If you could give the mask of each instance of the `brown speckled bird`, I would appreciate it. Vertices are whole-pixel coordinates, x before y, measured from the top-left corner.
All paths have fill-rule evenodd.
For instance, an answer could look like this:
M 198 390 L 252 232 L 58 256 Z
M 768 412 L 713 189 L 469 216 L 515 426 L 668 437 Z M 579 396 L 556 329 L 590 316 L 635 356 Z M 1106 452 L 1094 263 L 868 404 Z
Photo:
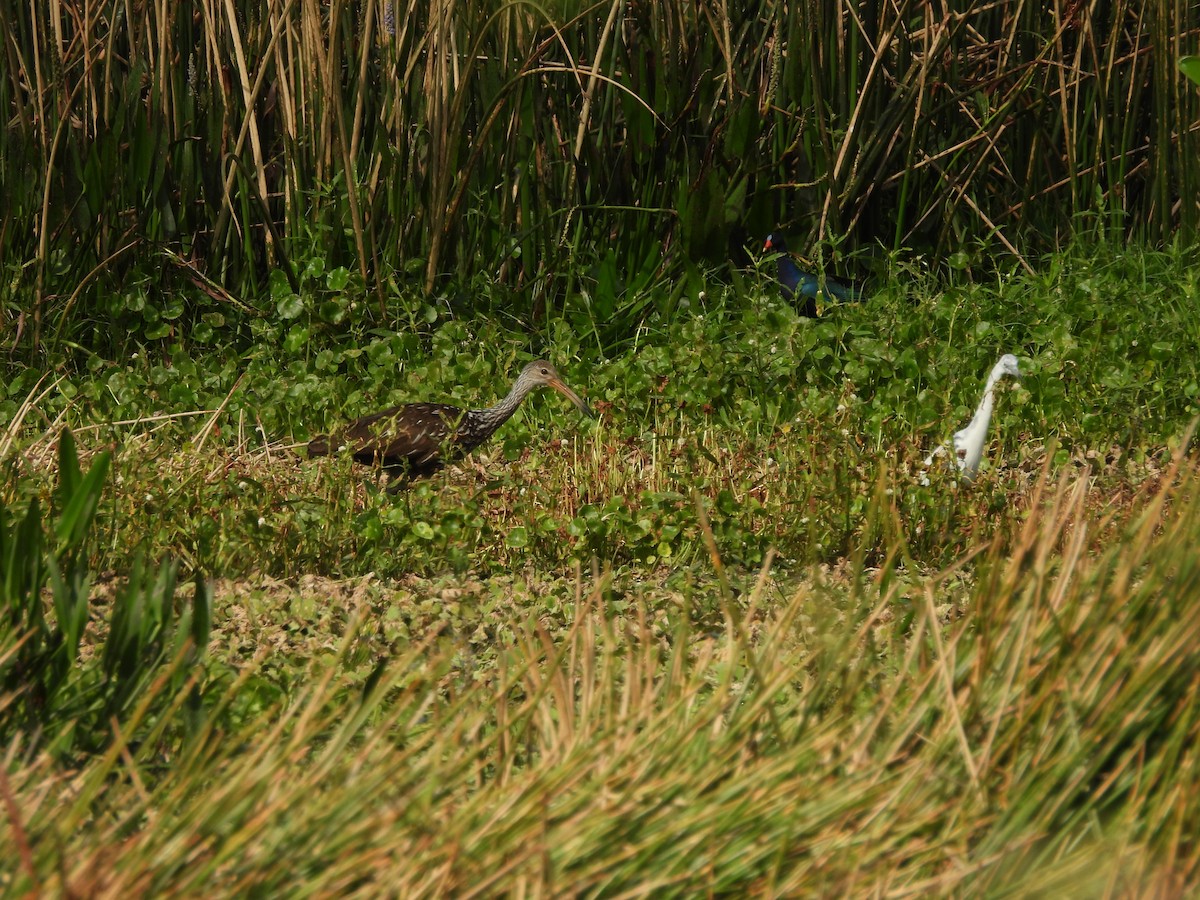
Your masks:
M 409 403 L 357 419 L 332 440 L 327 436 L 318 436 L 308 443 L 308 456 L 313 457 L 349 449 L 356 461 L 402 470 L 411 477 L 431 474 L 447 462 L 460 458 L 487 440 L 515 411 L 525 397 L 536 388 L 548 386 L 563 394 L 585 415 L 592 416 L 585 401 L 564 383 L 552 364 L 544 360 L 535 360 L 524 367 L 508 395 L 492 408 L 463 410 L 455 406 L 432 403 Z

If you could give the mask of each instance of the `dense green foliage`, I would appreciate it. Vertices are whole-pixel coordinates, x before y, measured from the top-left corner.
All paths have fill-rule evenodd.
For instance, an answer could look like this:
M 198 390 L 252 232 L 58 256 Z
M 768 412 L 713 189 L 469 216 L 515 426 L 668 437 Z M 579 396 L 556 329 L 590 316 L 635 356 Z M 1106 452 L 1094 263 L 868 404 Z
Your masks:
M 965 282 L 940 291 L 930 279 L 902 269 L 866 304 L 833 307 L 820 320 L 799 319 L 769 285 L 744 296 L 720 290 L 678 305 L 605 356 L 584 327 L 561 326 L 537 342 L 482 318 L 437 317 L 431 338 L 327 321 L 319 311 L 356 302 L 333 274 L 284 299 L 296 313 L 276 323 L 245 319 L 236 342 L 163 341 L 156 351 L 129 337 L 122 363 L 93 354 L 78 376 L 60 378 L 29 417 L 22 403 L 49 388 L 33 369 L 17 374 L 0 406 L 0 421 L 40 434 L 44 418 L 62 415 L 94 444 L 117 446 L 116 473 L 128 485 L 106 508 L 102 566 L 120 565 L 129 547 L 147 543 L 152 556 L 181 558 L 191 568 L 234 576 L 266 571 L 275 576 L 509 569 L 512 565 L 564 566 L 596 556 L 620 565 L 694 559 L 699 550 L 692 491 L 707 497 L 723 554 L 752 567 L 772 545 L 792 563 L 834 562 L 853 550 L 878 553 L 887 536 L 872 532 L 864 511 L 881 478 L 899 493 L 916 556 L 933 565 L 946 563 L 989 530 L 997 510 L 985 494 L 962 493 L 950 505 L 915 483 L 920 457 L 970 418 L 985 372 L 1002 352 L 1020 353 L 1027 377 L 1001 397 L 994 424 L 1002 478 L 1012 488 L 1030 481 L 1043 464 L 1112 457 L 1112 479 L 1144 469 L 1200 411 L 1200 322 L 1193 311 L 1200 291 L 1190 253 L 1155 253 L 1105 247 L 1059 256 L 1042 277 L 1009 276 L 988 287 Z M 396 503 L 381 493 L 355 494 L 364 477 L 344 460 L 301 463 L 281 448 L 393 403 L 415 400 L 491 404 L 528 356 L 546 352 L 601 413 L 586 422 L 552 396 L 534 397 L 479 458 L 488 475 L 477 486 L 445 474 L 421 483 Z M 36 478 L 12 482 L 23 496 L 46 490 Z
M 165 683 L 172 694 L 182 689 L 208 642 L 210 590 L 199 580 L 189 608 L 176 621 L 176 565 L 166 561 L 155 572 L 145 566 L 144 554 L 134 553 L 127 581 L 116 590 L 101 652 L 84 636 L 91 617 L 90 600 L 94 575 L 89 564 L 89 540 L 110 464 L 109 452 L 97 453 L 85 475 L 80 468 L 72 432 L 64 429 L 58 441 L 56 508 L 48 536 L 41 519 L 41 505 L 35 496 L 19 521 L 12 521 L 0 497 L 0 611 L 0 690 L 6 701 L 0 707 L 0 741 L 28 752 L 47 741 L 57 757 L 101 751 L 112 739 L 110 723 L 128 719 L 136 705 L 141 705 L 152 682 L 169 666 Z M 193 683 L 188 698 L 188 712 L 198 714 L 201 696 Z M 95 665 L 79 665 L 81 647 L 86 647 Z M 44 603 L 47 591 L 53 602 Z
M 805 236 L 794 245 L 853 275 L 883 270 L 877 251 L 925 253 L 988 271 L 996 254 L 1029 262 L 1073 234 L 1164 240 L 1178 228 L 1195 233 L 1200 100 L 1174 66 L 1200 39 L 1198 7 L 1164 0 L 972 4 L 959 14 L 924 3 L 614 3 L 585 9 L 517 3 L 224 4 L 121 6 L 39 1 L 0 10 L 0 27 L 8 35 L 0 80 L 0 261 L 0 302 L 12 343 L 26 351 L 79 344 L 108 352 L 113 316 L 135 314 L 148 340 L 216 328 L 233 312 L 275 316 L 264 290 L 270 276 L 300 291 L 311 257 L 351 272 L 367 299 L 353 314 L 390 329 L 419 317 L 428 290 L 472 314 L 480 285 L 509 285 L 502 309 L 529 324 L 580 306 L 625 334 L 640 321 L 652 282 L 723 261 L 779 224 Z
M 191 567 L 227 575 L 384 574 L 565 566 L 597 557 L 622 565 L 694 560 L 699 548 L 692 491 L 706 496 L 723 553 L 736 562 L 756 566 L 771 545 L 792 563 L 834 562 L 855 549 L 878 553 L 886 536 L 871 532 L 864 512 L 881 477 L 899 492 L 916 556 L 931 565 L 946 563 L 990 531 L 997 508 L 986 492 L 960 494 L 947 506 L 914 482 L 920 458 L 970 417 L 987 370 L 1002 352 L 1016 351 L 1027 376 L 1000 398 L 994 423 L 1001 478 L 1011 490 L 1030 481 L 1042 465 L 1113 457 L 1112 479 L 1138 475 L 1200 412 L 1200 288 L 1191 252 L 1160 253 L 1102 247 L 1053 257 L 1038 278 L 1015 273 L 986 286 L 965 281 L 941 289 L 930 279 L 901 268 L 867 303 L 834 307 L 816 321 L 799 318 L 769 283 L 744 295 L 718 288 L 680 301 L 607 353 L 586 319 L 556 321 L 544 336 L 524 336 L 482 316 L 460 318 L 430 305 L 429 331 L 382 332 L 361 321 L 330 322 L 321 311 L 362 302 L 333 272 L 281 297 L 289 315 L 273 321 L 231 317 L 214 339 L 143 342 L 131 328 L 116 360 L 90 354 L 80 372 L 59 379 L 22 426 L 36 435 L 60 415 L 93 445 L 117 447 L 116 472 L 124 484 L 105 516 L 104 566 L 120 566 L 128 548 L 146 542 L 153 556 L 178 557 Z M 384 494 L 355 492 L 365 477 L 345 460 L 301 462 L 279 448 L 393 403 L 426 398 L 480 406 L 499 398 L 525 358 L 548 354 L 601 413 L 587 423 L 554 396 L 535 396 L 482 454 L 483 480 L 440 475 L 393 501 Z M 29 368 L 10 381 L 0 420 L 13 428 L 27 397 L 42 395 L 50 384 Z M 12 482 L 22 494 L 46 490 L 35 478 Z
M 0 895 L 468 895 L 1177 895 L 1200 879 L 1200 598 L 1198 464 L 1191 442 L 1200 408 L 1199 154 L 1199 69 L 1200 7 L 1157 0 L 978 4 L 942 14 L 935 3 L 619 3 L 587 8 L 519 3 L 90 5 L 36 0 L 0 11 L 0 325 L 7 354 L 0 367 Z M 555 393 L 536 394 L 479 452 L 396 495 L 343 455 L 305 460 L 303 443 L 362 414 L 411 399 L 490 405 L 532 356 L 548 356 L 600 415 L 585 421 Z M 868 276 L 868 299 L 798 317 L 752 249 L 779 224 L 830 273 Z M 1018 354 L 1024 377 L 998 394 L 982 475 L 971 485 L 922 459 L 972 416 L 986 372 L 1003 352 Z

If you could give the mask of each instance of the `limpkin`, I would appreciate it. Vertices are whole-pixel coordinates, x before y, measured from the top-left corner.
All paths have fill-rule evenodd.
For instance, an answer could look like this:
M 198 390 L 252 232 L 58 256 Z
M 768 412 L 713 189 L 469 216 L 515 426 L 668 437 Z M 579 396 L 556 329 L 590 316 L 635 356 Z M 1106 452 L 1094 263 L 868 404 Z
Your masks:
M 434 403 L 408 403 L 359 418 L 334 437 L 318 436 L 308 443 L 308 455 L 312 457 L 348 450 L 356 461 L 378 465 L 413 477 L 431 474 L 446 463 L 460 458 L 487 440 L 514 412 L 528 394 L 539 387 L 550 387 L 563 394 L 584 414 L 590 417 L 592 413 L 585 401 L 564 382 L 552 364 L 544 360 L 535 360 L 524 367 L 507 396 L 492 408 L 464 410 L 450 405 Z
M 1018 358 L 1012 354 L 1004 354 L 993 367 L 988 377 L 982 397 L 973 417 L 968 425 L 953 435 L 952 442 L 955 454 L 954 462 L 962 478 L 968 482 L 974 479 L 978 471 L 983 455 L 985 441 L 994 405 L 994 392 L 999 381 L 1006 376 L 1020 378 Z M 925 468 L 931 467 L 935 459 L 946 456 L 947 447 L 943 444 L 933 451 L 924 461 Z M 922 484 L 928 485 L 928 476 L 921 478 Z
M 767 235 L 763 251 L 778 253 L 777 266 L 778 279 L 785 299 L 794 302 L 798 296 L 804 298 L 803 304 L 797 308 L 801 316 L 816 318 L 816 298 L 822 293 L 841 302 L 862 300 L 862 291 L 827 277 L 823 285 L 815 274 L 802 271 L 790 255 L 784 238 L 778 232 Z

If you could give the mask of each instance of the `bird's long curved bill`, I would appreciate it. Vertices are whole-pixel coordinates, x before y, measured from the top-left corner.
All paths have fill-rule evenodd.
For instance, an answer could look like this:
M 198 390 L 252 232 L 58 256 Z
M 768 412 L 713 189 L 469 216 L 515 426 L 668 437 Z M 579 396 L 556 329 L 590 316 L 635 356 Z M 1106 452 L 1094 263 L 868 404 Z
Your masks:
M 593 417 L 592 411 L 586 402 L 574 391 L 563 382 L 557 379 L 547 381 L 548 385 L 568 398 L 579 410 L 583 414 L 589 418 Z

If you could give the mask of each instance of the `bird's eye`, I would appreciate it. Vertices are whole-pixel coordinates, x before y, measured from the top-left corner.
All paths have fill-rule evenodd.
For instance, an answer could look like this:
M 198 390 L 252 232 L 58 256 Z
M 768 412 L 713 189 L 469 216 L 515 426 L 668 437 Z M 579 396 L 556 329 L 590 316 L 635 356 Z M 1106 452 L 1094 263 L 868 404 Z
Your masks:
M 543 367 L 540 371 L 542 375 L 549 375 L 549 370 Z

